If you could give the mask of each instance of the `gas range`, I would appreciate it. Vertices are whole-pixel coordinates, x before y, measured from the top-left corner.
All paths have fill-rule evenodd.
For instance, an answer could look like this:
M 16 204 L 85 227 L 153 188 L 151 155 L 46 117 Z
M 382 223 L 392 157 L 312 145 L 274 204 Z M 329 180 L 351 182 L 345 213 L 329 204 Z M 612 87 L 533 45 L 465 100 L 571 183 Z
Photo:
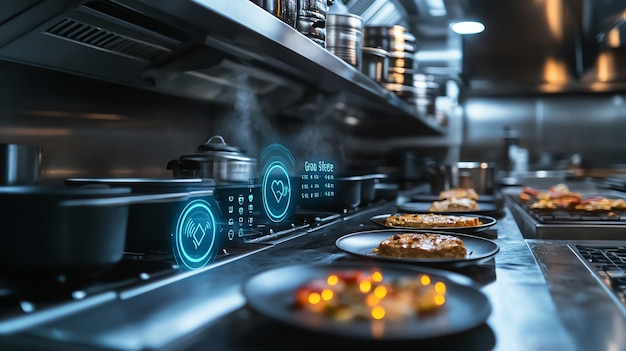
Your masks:
M 602 284 L 609 292 L 623 312 L 626 314 L 626 242 L 611 242 L 607 241 L 602 243 L 585 241 L 587 242 L 573 242 L 569 244 L 569 247 Z

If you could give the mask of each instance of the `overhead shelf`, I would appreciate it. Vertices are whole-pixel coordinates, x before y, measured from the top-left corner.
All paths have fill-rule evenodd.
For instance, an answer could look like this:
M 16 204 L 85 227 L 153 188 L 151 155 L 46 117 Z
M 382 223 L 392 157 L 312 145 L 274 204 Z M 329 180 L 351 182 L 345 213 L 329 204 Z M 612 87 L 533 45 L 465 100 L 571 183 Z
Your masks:
M 359 121 L 350 125 L 355 134 L 371 135 L 372 128 L 381 136 L 441 135 L 444 131 L 432 118 L 420 115 L 416 106 L 401 99 L 358 70 L 249 0 L 216 1 L 212 0 L 42 0 L 29 2 L 32 6 L 0 24 L 0 58 L 109 81 L 215 103 L 231 104 L 241 89 L 250 90 L 271 103 L 274 113 L 291 110 L 310 95 L 322 96 L 321 100 L 341 103 L 348 107 L 345 111 Z M 242 83 L 237 81 L 239 74 L 251 78 Z
M 138 0 L 146 5 L 157 9 L 202 30 L 207 32 L 204 46 L 237 57 L 246 64 L 270 71 L 329 96 L 337 95 L 345 99 L 346 104 L 368 112 L 360 125 L 364 128 L 376 128 L 383 132 L 406 135 L 441 135 L 445 130 L 431 118 L 420 115 L 416 106 L 410 104 L 386 89 L 369 77 L 303 35 L 296 30 L 248 0 L 227 1 L 194 0 L 186 2 L 162 0 Z M 195 55 L 193 61 L 182 55 L 178 59 L 163 64 L 168 70 L 189 71 L 202 69 L 202 55 Z M 211 50 L 206 50 L 206 62 L 210 61 Z M 134 3 L 138 1 L 124 1 L 124 3 Z

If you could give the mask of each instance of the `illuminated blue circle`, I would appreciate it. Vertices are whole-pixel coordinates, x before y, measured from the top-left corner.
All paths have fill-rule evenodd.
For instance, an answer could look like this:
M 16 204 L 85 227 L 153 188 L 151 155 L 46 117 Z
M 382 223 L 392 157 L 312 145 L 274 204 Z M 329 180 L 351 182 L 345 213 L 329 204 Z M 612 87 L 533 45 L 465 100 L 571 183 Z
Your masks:
M 281 222 L 286 216 L 291 203 L 291 184 L 288 173 L 282 162 L 278 161 L 273 161 L 267 168 L 264 174 L 262 186 L 263 201 L 264 209 L 270 220 L 274 222 Z M 284 175 L 287 185 L 283 184 L 283 188 L 281 189 L 280 196 L 286 196 L 286 205 L 278 207 L 280 200 L 274 197 L 276 194 L 274 187 L 273 189 L 274 184 L 278 184 L 278 180 L 282 182 L 282 175 Z M 277 199 L 276 205 L 271 205 L 268 203 L 269 199 Z M 274 171 L 280 172 L 281 176 L 271 176 Z
M 216 221 L 210 206 L 205 200 L 194 200 L 186 205 L 179 217 L 177 222 L 174 241 L 175 245 L 175 257 L 177 261 L 187 268 L 192 269 L 197 269 L 206 265 L 212 257 L 216 243 L 217 236 Z M 198 251 L 197 253 L 190 252 L 187 248 L 190 241 Z M 199 240 L 196 235 L 199 231 L 203 234 Z M 203 243 L 206 239 L 210 240 L 209 245 Z M 203 229 L 210 229 L 206 233 Z

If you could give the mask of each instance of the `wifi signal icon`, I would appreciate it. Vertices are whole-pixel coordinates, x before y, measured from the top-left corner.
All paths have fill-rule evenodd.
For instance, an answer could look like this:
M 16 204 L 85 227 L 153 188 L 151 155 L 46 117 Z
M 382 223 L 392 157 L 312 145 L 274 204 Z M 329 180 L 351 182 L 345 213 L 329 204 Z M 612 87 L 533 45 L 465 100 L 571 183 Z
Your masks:
M 198 249 L 211 227 L 210 223 L 208 221 L 203 225 L 200 223 L 196 223 L 191 217 L 187 222 L 184 227 L 183 232 L 186 238 L 190 239 L 194 245 L 195 249 Z

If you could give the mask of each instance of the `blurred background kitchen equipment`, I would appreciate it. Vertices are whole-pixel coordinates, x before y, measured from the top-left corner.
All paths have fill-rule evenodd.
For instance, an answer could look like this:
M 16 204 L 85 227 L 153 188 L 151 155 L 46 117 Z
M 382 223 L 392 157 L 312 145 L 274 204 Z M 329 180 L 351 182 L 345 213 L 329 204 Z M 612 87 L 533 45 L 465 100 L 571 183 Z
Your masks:
M 246 155 L 237 147 L 227 144 L 224 140 L 222 136 L 217 135 L 210 138 L 206 143 L 199 145 L 197 153 L 183 155 L 176 159 L 168 162 L 167 168 L 172 170 L 174 178 L 211 178 L 218 182 L 248 182 L 256 177 L 256 172 L 257 160 Z
M 473 188 L 477 194 L 485 194 L 490 195 L 495 193 L 497 189 L 496 173 L 495 164 L 484 162 L 458 162 L 449 164 L 432 164 L 427 167 L 429 178 L 431 194 L 438 195 L 441 191 L 453 188 Z
M 37 183 L 39 179 L 42 153 L 42 148 L 38 146 L 22 144 L 0 143 L 0 185 L 29 185 Z

